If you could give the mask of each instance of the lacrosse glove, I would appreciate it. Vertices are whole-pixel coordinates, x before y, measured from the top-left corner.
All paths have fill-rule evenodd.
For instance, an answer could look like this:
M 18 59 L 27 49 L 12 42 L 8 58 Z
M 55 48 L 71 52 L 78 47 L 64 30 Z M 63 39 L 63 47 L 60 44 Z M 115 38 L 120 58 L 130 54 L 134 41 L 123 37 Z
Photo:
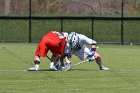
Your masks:
M 92 61 L 94 61 L 95 57 L 94 59 L 94 53 L 90 53 L 92 54 L 89 54 L 88 59 L 89 57 L 89 62 Z

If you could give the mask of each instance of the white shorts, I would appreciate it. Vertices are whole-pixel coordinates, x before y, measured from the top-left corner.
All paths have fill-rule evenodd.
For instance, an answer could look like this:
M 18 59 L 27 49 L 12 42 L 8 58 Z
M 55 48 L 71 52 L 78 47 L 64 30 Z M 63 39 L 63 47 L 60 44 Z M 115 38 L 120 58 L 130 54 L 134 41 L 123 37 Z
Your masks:
M 74 54 L 82 60 L 84 60 L 86 57 L 87 59 L 87 57 L 90 53 L 90 49 L 85 46 L 83 47 L 79 50 L 77 51 L 73 51 L 73 55 Z

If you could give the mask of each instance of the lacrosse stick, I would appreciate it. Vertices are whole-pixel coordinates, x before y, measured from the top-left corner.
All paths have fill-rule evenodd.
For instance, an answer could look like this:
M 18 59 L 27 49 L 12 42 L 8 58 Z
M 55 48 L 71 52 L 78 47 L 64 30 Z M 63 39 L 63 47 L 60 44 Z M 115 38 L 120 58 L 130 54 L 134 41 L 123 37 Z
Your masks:
M 51 58 L 47 55 L 46 56 L 51 62 Z
M 86 62 L 89 62 L 89 59 L 82 61 L 73 65 L 70 66 L 73 67 L 77 66 Z

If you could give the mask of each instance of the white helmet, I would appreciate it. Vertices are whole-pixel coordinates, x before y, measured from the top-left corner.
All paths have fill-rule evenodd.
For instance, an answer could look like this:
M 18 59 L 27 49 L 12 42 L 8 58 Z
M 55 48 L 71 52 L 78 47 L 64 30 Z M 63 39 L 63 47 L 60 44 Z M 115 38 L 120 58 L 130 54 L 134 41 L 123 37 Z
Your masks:
M 76 48 L 79 43 L 79 37 L 77 33 L 73 32 L 72 31 L 68 37 L 68 41 L 70 45 L 72 48 Z
M 67 38 L 68 37 L 68 33 L 66 32 L 62 32 L 62 35 Z
M 60 39 L 66 38 L 67 40 L 68 34 L 67 32 L 62 32 L 61 34 L 59 33 L 58 35 Z

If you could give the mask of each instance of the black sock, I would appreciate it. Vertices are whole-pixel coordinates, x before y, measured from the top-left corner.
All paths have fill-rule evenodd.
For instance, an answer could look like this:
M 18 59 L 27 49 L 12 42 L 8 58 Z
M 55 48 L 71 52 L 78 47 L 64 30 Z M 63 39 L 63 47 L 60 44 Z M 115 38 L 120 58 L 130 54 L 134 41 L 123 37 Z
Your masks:
M 38 64 L 39 66 L 40 62 L 41 61 L 36 60 L 34 61 L 35 65 Z

